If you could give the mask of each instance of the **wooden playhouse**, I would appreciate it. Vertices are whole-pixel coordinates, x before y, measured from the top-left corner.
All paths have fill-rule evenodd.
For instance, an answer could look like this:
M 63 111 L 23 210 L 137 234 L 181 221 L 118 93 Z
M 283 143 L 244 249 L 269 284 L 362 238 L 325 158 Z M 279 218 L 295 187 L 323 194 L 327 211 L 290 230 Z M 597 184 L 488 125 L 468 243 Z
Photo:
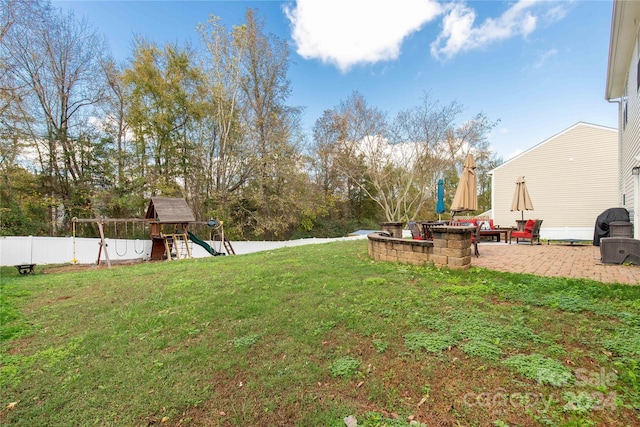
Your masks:
M 183 258 L 191 258 L 191 251 L 188 244 L 187 228 L 189 223 L 195 222 L 195 217 L 184 198 L 166 198 L 152 197 L 145 218 L 148 222 L 151 230 L 152 248 L 150 259 L 153 260 L 171 259 L 173 252 L 178 259 Z

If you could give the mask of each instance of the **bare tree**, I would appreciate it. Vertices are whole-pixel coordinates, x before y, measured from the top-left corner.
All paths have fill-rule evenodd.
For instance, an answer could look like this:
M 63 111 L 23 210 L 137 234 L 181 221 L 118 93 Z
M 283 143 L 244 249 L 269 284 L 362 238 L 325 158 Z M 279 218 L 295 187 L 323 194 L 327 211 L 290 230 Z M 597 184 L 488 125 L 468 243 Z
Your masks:
M 77 20 L 72 13 L 62 14 L 49 8 L 48 3 L 30 2 L 22 9 L 21 16 L 4 35 L 2 42 L 2 56 L 6 59 L 7 75 L 17 88 L 23 89 L 24 111 L 33 125 L 33 144 L 39 152 L 41 170 L 46 177 L 46 184 L 51 198 L 50 219 L 58 217 L 55 211 L 60 205 L 68 205 L 83 178 L 82 156 L 90 149 L 89 140 L 78 134 L 93 108 L 103 97 L 104 87 L 100 65 L 100 60 L 105 50 L 104 42 L 85 20 Z M 55 233 L 55 226 L 50 232 Z M 85 199 L 82 203 L 90 203 Z
M 25 109 L 26 105 L 25 101 L 26 95 L 30 92 L 27 84 L 18 80 L 9 72 L 10 66 L 11 53 L 5 39 L 14 25 L 24 24 L 25 17 L 29 15 L 34 19 L 40 19 L 39 15 L 45 12 L 46 8 L 31 7 L 29 2 L 25 0 L 1 0 L 0 5 L 0 167 L 8 167 L 14 164 L 19 152 L 24 146 L 24 135 L 29 133 L 29 128 L 33 123 Z
M 203 124 L 206 148 L 206 167 L 208 171 L 208 182 L 213 184 L 213 189 L 207 189 L 207 193 L 218 200 L 222 210 L 228 208 L 229 196 L 243 187 L 250 176 L 252 163 L 245 161 L 250 156 L 247 135 L 241 130 L 245 109 L 241 96 L 241 71 L 240 61 L 247 53 L 248 46 L 245 35 L 245 27 L 234 27 L 230 32 L 221 24 L 219 17 L 211 16 L 207 24 L 200 24 L 198 28 L 206 52 L 203 58 L 203 67 L 206 85 L 207 119 Z
M 341 134 L 344 128 L 341 124 L 342 120 L 338 113 L 333 110 L 326 110 L 321 117 L 317 119 L 313 129 L 314 151 L 313 165 L 316 184 L 322 191 L 323 195 L 327 198 L 343 193 L 347 194 L 346 185 L 344 177 L 340 170 L 339 163 L 340 147 L 336 142 L 346 139 Z
M 255 11 L 248 9 L 246 15 L 246 25 L 237 28 L 236 42 L 242 40 L 246 47 L 238 63 L 240 70 L 240 86 L 245 112 L 245 121 L 248 139 L 253 144 L 255 155 L 249 160 L 252 164 L 252 177 L 245 191 L 245 201 L 244 208 L 253 226 L 263 238 L 282 236 L 298 221 L 303 199 L 294 193 L 294 185 L 287 185 L 304 177 L 301 168 L 301 157 L 297 144 L 299 108 L 289 106 L 286 102 L 290 92 L 290 83 L 287 77 L 288 68 L 290 61 L 287 43 L 272 35 L 264 34 L 264 21 L 259 19 Z
M 126 179 L 126 167 L 128 155 L 127 138 L 127 134 L 129 130 L 129 125 L 126 120 L 127 104 L 129 95 L 127 86 L 123 83 L 123 72 L 111 58 L 107 58 L 100 63 L 106 80 L 106 86 L 104 104 L 104 120 L 108 133 L 114 138 L 116 151 L 115 155 L 116 159 L 116 186 L 122 186 Z
M 387 124 L 384 113 L 368 105 L 361 94 L 355 93 L 331 112 L 326 112 L 316 124 L 314 131 L 317 157 L 322 161 L 325 183 L 329 178 L 336 182 L 336 175 L 332 168 L 337 168 L 350 184 L 354 184 L 380 206 L 387 221 L 414 219 L 421 214 L 430 200 L 435 199 L 435 183 L 447 170 L 455 166 L 460 157 L 470 151 L 487 151 L 486 136 L 494 125 L 481 114 L 457 127 L 455 121 L 462 108 L 457 102 L 441 106 L 426 95 L 421 105 L 399 113 L 391 125 Z
M 399 112 L 393 122 L 390 133 L 391 142 L 395 145 L 404 147 L 397 163 L 401 163 L 405 166 L 397 174 L 398 185 L 403 189 L 396 201 L 397 211 L 402 214 L 395 220 L 412 220 L 423 214 L 425 206 L 430 205 L 435 198 L 436 182 L 452 164 L 453 160 L 457 154 L 454 145 L 461 143 L 454 137 L 456 117 L 464 110 L 461 105 L 456 102 L 452 102 L 446 105 L 441 105 L 426 92 L 419 105 Z
M 0 43 L 2 43 L 5 37 L 9 32 L 13 25 L 22 21 L 26 16 L 31 15 L 29 19 L 39 19 L 40 17 L 36 15 L 41 12 L 40 7 L 32 8 L 29 0 L 0 0 Z M 6 65 L 4 61 L 8 59 L 8 55 L 0 57 L 3 61 L 0 66 L 3 71 L 6 71 Z M 46 6 L 41 8 L 46 11 Z
M 345 205 L 345 216 L 352 217 L 359 216 L 358 209 L 362 197 L 378 202 L 377 190 L 370 179 L 370 172 L 380 166 L 368 161 L 384 157 L 385 135 L 387 131 L 387 125 L 385 113 L 369 105 L 360 93 L 354 91 L 350 97 L 331 110 L 325 111 L 322 117 L 317 120 L 313 130 L 314 144 L 314 152 L 317 166 L 316 179 L 327 196 L 332 196 Z

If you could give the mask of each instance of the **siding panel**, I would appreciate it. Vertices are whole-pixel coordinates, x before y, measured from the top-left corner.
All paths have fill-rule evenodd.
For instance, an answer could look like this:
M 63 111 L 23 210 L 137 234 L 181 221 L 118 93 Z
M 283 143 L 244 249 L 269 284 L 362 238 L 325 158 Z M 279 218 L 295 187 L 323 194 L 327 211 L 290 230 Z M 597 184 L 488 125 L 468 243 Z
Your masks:
M 621 150 L 622 161 L 620 175 L 620 190 L 623 196 L 620 204 L 631 212 L 634 208 L 634 196 L 633 179 L 631 171 L 634 166 L 640 165 L 640 161 L 636 160 L 640 153 L 640 98 L 636 89 L 637 85 L 637 74 L 638 52 L 639 48 L 636 36 L 636 44 L 627 75 L 627 121 L 626 126 L 621 127 L 622 131 Z
M 495 223 L 505 226 L 515 225 L 516 219 L 521 219 L 521 213 L 510 211 L 517 176 L 524 176 L 534 207 L 534 211 L 525 212 L 523 217 L 544 219 L 541 235 L 545 238 L 545 227 L 548 232 L 552 229 L 567 229 L 562 238 L 584 238 L 584 229 L 581 236 L 576 235 L 579 228 L 592 230 L 597 216 L 605 209 L 618 206 L 618 137 L 615 129 L 583 123 L 578 124 L 550 138 L 517 157 L 493 170 L 493 215 Z

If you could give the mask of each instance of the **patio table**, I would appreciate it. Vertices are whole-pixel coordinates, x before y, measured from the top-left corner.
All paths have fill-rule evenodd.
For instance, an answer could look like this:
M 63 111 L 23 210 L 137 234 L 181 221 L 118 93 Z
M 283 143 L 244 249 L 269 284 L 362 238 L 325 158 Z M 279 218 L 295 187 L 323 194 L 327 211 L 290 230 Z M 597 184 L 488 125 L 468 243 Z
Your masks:
M 490 231 L 499 233 L 498 242 L 500 241 L 500 235 L 503 234 L 504 236 L 505 243 L 510 244 L 510 236 L 511 232 L 516 230 L 516 229 L 512 227 L 510 228 L 495 228 Z

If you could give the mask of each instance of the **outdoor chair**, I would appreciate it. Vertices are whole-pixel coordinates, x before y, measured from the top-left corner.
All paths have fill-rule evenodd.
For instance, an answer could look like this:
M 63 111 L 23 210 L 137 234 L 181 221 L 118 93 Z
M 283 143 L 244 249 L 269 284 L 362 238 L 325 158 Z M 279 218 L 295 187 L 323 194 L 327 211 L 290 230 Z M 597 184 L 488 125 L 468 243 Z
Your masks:
M 412 239 L 417 240 L 424 240 L 422 233 L 421 227 L 415 221 L 411 221 L 407 223 L 407 224 L 412 236 Z
M 529 219 L 525 224 L 523 231 L 511 231 L 509 244 L 514 237 L 518 243 L 520 239 L 526 239 L 530 241 L 532 246 L 536 239 L 539 245 L 539 240 L 540 228 L 543 220 L 535 220 Z
M 479 257 L 478 243 L 480 239 L 482 223 L 478 222 L 475 227 L 475 230 L 472 235 L 472 243 L 474 247 L 474 253 L 476 257 Z

